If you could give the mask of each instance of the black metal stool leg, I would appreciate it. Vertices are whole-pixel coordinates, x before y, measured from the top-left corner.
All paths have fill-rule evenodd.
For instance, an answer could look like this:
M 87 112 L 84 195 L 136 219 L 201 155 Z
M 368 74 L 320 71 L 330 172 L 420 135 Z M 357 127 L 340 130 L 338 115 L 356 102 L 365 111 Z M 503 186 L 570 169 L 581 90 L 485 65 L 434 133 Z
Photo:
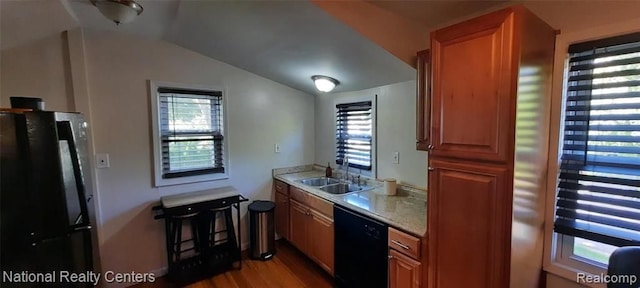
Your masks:
M 237 243 L 234 226 L 233 224 L 233 220 L 231 212 L 231 207 L 228 207 L 230 208 L 224 210 L 225 225 L 227 236 L 228 241 L 229 241 L 231 246 L 236 247 L 237 247 Z
M 173 227 L 172 223 L 173 219 L 171 218 L 165 218 L 165 238 L 166 242 L 167 258 L 170 272 L 173 268 L 174 266 L 173 255 L 173 248 L 174 244 L 173 239 Z
M 200 246 L 200 231 L 199 233 L 200 227 L 199 223 L 200 221 L 200 217 L 192 217 L 190 220 L 191 230 L 194 248 L 195 252 L 199 252 L 201 247 Z
M 174 221 L 175 226 L 174 229 L 175 244 L 173 248 L 175 252 L 175 261 L 180 261 L 181 257 L 182 236 L 182 219 L 178 218 L 177 217 Z

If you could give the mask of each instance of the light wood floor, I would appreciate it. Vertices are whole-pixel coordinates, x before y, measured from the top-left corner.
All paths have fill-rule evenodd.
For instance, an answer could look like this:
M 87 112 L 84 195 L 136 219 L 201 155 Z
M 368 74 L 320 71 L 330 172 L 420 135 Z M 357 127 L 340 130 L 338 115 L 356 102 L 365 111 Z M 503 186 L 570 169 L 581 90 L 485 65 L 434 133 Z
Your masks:
M 232 270 L 192 284 L 187 286 L 189 288 L 210 288 L 214 287 L 227 288 L 238 288 L 253 287 L 257 288 L 276 287 L 311 287 L 315 288 L 334 287 L 333 278 L 309 259 L 284 240 L 280 240 L 276 242 L 276 254 L 274 258 L 268 261 L 253 260 L 243 257 L 242 266 L 242 270 Z M 162 288 L 177 287 L 177 286 L 160 277 L 155 283 L 145 283 L 134 286 L 134 288 Z

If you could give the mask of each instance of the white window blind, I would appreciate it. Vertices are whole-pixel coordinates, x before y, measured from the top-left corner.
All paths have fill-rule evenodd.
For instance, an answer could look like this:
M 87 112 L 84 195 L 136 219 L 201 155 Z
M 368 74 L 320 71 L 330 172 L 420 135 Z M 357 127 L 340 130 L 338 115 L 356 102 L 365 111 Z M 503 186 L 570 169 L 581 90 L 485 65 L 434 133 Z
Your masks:
M 640 33 L 576 44 L 569 47 L 570 61 L 564 124 L 564 130 L 556 212 L 555 232 L 617 246 L 640 245 Z
M 348 157 L 349 168 L 350 167 L 366 170 L 371 170 L 372 166 L 372 133 L 373 129 L 372 122 L 372 101 L 364 101 L 366 102 L 349 103 L 336 105 L 337 110 L 336 115 L 336 164 L 343 165 L 344 157 Z
M 223 126 L 222 91 L 205 91 L 169 88 L 158 88 L 160 129 L 162 160 L 162 175 L 164 179 L 215 173 L 224 173 L 223 158 Z

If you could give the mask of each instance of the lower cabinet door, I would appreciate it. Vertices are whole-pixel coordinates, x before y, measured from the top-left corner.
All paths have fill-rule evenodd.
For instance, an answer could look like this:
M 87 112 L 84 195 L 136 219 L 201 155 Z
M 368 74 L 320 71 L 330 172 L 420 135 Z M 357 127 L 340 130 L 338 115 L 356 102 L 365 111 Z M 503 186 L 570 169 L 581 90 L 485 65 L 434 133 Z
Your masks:
M 308 220 L 307 220 L 309 212 L 307 207 L 300 203 L 290 198 L 290 242 L 299 249 L 302 253 L 309 255 L 308 242 L 308 225 L 307 227 Z
M 421 269 L 421 263 L 390 248 L 389 253 L 389 288 L 417 288 L 421 287 L 421 276 L 422 278 Z
M 290 239 L 289 232 L 289 201 L 289 197 L 281 193 L 275 192 L 275 228 L 277 234 L 286 239 Z
M 467 287 L 482 288 L 509 287 L 507 271 L 509 263 L 509 248 L 511 237 L 507 226 L 511 216 L 511 201 L 506 180 L 507 169 L 494 166 L 430 159 L 429 186 L 427 214 L 428 228 L 428 274 L 429 288 L 452 288 Z
M 310 257 L 332 276 L 334 272 L 334 221 L 314 210 L 311 210 L 311 214 L 309 218 L 309 243 Z

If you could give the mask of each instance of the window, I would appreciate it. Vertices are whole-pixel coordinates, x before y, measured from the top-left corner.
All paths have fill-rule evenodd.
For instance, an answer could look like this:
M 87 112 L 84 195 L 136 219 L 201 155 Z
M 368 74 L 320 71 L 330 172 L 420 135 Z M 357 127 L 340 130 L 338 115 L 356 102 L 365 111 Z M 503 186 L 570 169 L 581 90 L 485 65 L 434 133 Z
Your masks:
M 349 167 L 352 167 L 364 170 L 372 171 L 372 137 L 373 133 L 372 114 L 372 101 L 361 102 L 341 104 L 336 105 L 337 110 L 336 115 L 336 142 L 337 147 L 336 156 L 336 163 L 341 166 L 346 156 L 348 159 Z
M 156 185 L 158 186 L 216 179 L 225 174 L 223 95 L 221 91 L 164 87 L 156 87 L 154 115 L 155 121 L 154 141 L 156 148 Z
M 640 245 L 640 33 L 571 45 L 569 49 L 570 59 L 567 83 L 563 141 L 561 145 L 561 158 L 554 230 L 561 235 L 561 253 L 564 258 L 570 258 L 602 267 L 607 264 L 609 256 L 617 246 Z

